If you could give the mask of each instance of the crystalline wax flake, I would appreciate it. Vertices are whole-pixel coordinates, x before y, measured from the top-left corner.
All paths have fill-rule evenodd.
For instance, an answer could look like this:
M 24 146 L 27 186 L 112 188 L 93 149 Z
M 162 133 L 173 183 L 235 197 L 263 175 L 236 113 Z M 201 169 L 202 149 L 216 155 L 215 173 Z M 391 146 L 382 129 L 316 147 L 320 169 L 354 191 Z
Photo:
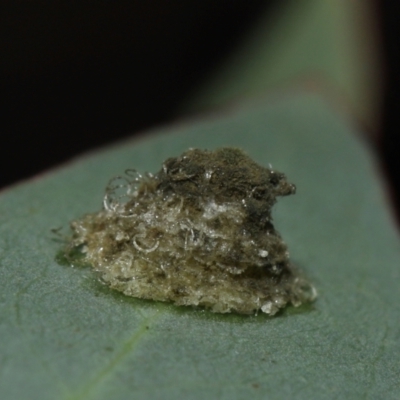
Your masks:
M 114 178 L 109 184 L 106 191 L 103 210 L 72 222 L 73 237 L 70 247 L 83 246 L 85 260 L 91 264 L 109 286 L 130 296 L 161 301 L 170 301 L 178 305 L 201 306 L 220 313 L 234 312 L 248 314 L 259 310 L 271 315 L 290 303 L 296 306 L 314 299 L 316 294 L 315 290 L 290 263 L 287 247 L 272 224 L 271 209 L 277 197 L 295 193 L 295 187 L 287 181 L 282 173 L 258 165 L 239 149 L 222 148 L 214 151 L 191 149 L 176 158 L 167 159 L 158 173 L 142 175 L 132 170 L 126 171 L 126 176 Z

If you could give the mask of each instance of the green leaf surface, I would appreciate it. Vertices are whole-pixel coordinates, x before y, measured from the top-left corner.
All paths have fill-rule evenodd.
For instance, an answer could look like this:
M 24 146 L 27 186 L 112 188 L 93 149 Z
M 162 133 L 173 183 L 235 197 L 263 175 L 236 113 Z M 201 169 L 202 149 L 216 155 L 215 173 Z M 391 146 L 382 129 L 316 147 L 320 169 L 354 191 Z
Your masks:
M 126 142 L 112 148 L 88 155 L 56 171 L 3 192 L 0 198 L 0 338 L 0 399 L 10 399 L 203 399 L 207 398 L 232 399 L 394 399 L 399 398 L 400 354 L 400 292 L 399 241 L 380 182 L 375 162 L 349 122 L 332 112 L 325 102 L 315 95 L 301 94 L 232 109 L 224 115 L 201 122 L 186 122 L 157 132 L 139 141 Z M 288 309 L 276 317 L 257 316 L 219 315 L 199 310 L 128 298 L 101 285 L 90 268 L 74 268 L 58 264 L 54 259 L 60 247 L 49 230 L 67 225 L 70 220 L 100 208 L 104 188 L 109 178 L 131 167 L 139 170 L 158 171 L 163 160 L 190 147 L 214 148 L 227 145 L 241 147 L 259 162 L 284 172 L 299 187 L 296 196 L 282 199 L 274 210 L 275 223 L 288 245 L 294 262 L 304 269 L 319 291 L 319 298 L 313 306 Z
M 185 106 L 192 110 L 214 108 L 240 99 L 263 95 L 267 91 L 304 85 L 313 87 L 327 94 L 344 112 L 353 114 L 365 124 L 376 129 L 379 120 L 381 72 L 377 29 L 376 14 L 371 1 L 357 0 L 290 0 L 277 3 L 276 9 L 261 16 L 258 23 L 221 67 L 202 86 L 192 100 Z

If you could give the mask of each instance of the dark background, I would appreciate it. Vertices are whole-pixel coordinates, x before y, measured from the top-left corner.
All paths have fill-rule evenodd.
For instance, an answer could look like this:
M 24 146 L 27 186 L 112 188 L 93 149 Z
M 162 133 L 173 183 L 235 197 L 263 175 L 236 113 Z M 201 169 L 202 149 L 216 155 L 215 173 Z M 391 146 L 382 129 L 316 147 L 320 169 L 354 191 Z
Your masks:
M 394 207 L 397 214 L 397 221 L 400 225 L 400 145 L 399 141 L 400 131 L 400 26 L 400 10 L 396 1 L 389 0 L 378 1 L 380 13 L 379 17 L 382 29 L 382 41 L 385 59 L 384 84 L 385 82 L 384 91 L 383 114 L 382 125 L 377 146 L 381 161 L 388 178 Z
M 275 0 L 231 1 L 226 0 L 178 1 L 153 0 L 94 1 L 12 1 L 0 2 L 0 129 L 1 135 L 0 188 L 33 175 L 84 151 L 116 140 L 153 126 L 173 119 L 178 109 L 203 81 L 207 75 L 235 46 L 259 16 L 283 2 Z M 395 1 L 377 1 L 377 18 L 381 29 L 385 60 L 385 83 L 383 121 L 375 147 L 391 185 L 394 203 L 399 205 L 400 195 L 399 152 L 397 142 L 400 117 L 400 77 L 397 56 L 400 44 L 399 13 Z

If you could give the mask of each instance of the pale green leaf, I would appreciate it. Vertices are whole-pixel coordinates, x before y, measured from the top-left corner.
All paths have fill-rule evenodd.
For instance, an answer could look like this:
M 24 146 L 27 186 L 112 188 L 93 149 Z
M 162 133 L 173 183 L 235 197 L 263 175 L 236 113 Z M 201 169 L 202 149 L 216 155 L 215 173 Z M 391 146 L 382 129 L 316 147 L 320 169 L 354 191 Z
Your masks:
M 192 110 L 211 108 L 244 98 L 251 98 L 279 88 L 292 89 L 297 86 L 307 86 L 323 92 L 344 111 L 355 116 L 371 128 L 377 128 L 381 98 L 381 70 L 377 28 L 377 16 L 371 0 L 335 0 L 288 0 L 283 2 L 278 2 L 275 8 L 260 16 L 258 23 L 226 61 L 200 88 L 186 107 Z
M 1 400 L 92 399 L 334 399 L 395 399 L 399 397 L 400 355 L 400 246 L 374 160 L 347 121 L 341 120 L 318 96 L 299 95 L 274 101 L 268 100 L 250 108 L 235 108 L 220 117 L 201 122 L 189 122 L 159 131 L 140 141 L 127 142 L 82 158 L 51 173 L 3 192 L 0 198 L 0 338 L 0 396 Z M 275 209 L 275 223 L 289 247 L 293 261 L 305 271 L 319 291 L 319 298 L 313 306 L 288 309 L 277 317 L 224 315 L 125 297 L 101 285 L 90 268 L 75 268 L 60 265 L 54 260 L 61 244 L 53 240 L 52 228 L 67 227 L 68 221 L 100 208 L 104 188 L 109 178 L 129 167 L 156 172 L 165 158 L 179 154 L 189 147 L 213 148 L 225 145 L 242 147 L 259 162 L 284 172 L 299 187 L 296 196 L 282 199 Z

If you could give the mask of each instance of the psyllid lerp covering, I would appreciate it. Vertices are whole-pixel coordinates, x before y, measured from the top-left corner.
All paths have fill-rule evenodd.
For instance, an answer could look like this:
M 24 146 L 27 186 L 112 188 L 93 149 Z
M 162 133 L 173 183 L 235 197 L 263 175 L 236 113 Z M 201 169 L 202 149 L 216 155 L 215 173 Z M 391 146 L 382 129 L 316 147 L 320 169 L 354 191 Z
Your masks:
M 134 170 L 127 170 L 124 176 L 113 178 L 107 186 L 102 210 L 71 222 L 73 234 L 69 249 L 81 248 L 85 260 L 101 275 L 101 279 L 112 288 L 134 297 L 172 302 L 178 305 L 200 306 L 218 313 L 235 312 L 245 314 L 261 311 L 272 316 L 288 304 L 296 306 L 315 300 L 316 290 L 291 263 L 287 247 L 272 223 L 271 210 L 277 197 L 295 194 L 295 186 L 287 181 L 285 175 L 272 169 L 260 166 L 242 151 L 234 148 L 222 148 L 214 151 L 190 149 L 178 157 L 167 159 L 156 174 L 140 174 Z

